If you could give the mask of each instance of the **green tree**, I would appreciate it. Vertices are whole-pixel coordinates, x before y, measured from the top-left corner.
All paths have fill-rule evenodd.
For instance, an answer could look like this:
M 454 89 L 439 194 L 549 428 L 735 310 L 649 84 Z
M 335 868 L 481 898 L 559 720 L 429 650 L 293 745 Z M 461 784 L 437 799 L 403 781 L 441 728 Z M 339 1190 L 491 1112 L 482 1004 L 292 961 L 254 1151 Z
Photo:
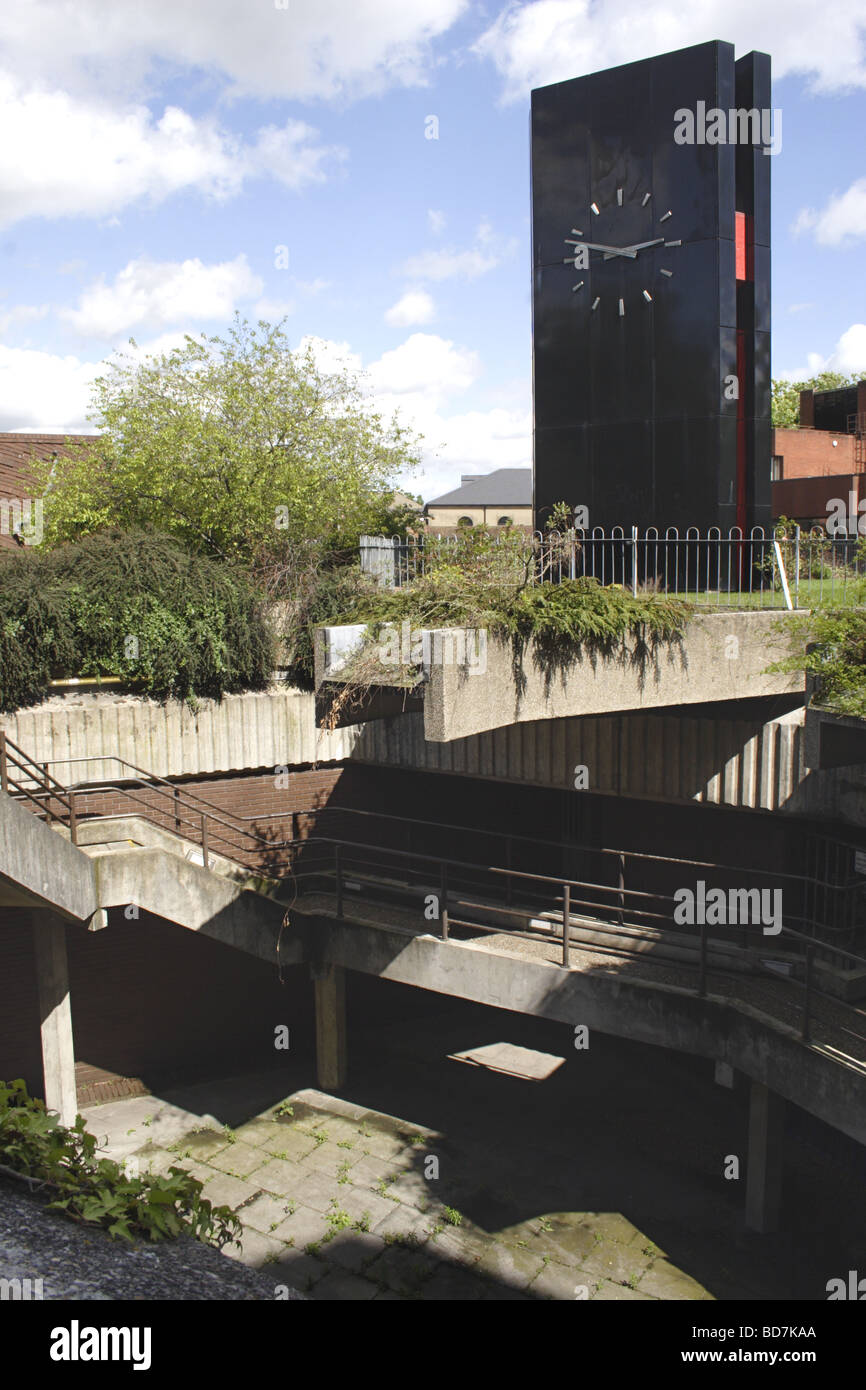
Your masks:
M 145 528 L 167 533 L 214 557 L 245 562 L 285 552 L 298 544 L 332 551 L 354 546 L 363 531 L 392 533 L 405 523 L 405 512 L 391 508 L 398 475 L 417 466 L 419 438 L 397 421 L 387 423 L 370 406 L 356 375 L 346 370 L 327 372 L 318 367 L 312 348 L 293 351 L 281 325 L 251 324 L 237 316 L 226 338 L 187 336 L 183 345 L 168 353 L 139 360 L 127 354 L 113 362 L 95 383 L 91 417 L 101 435 L 96 447 L 80 448 L 44 469 L 46 543 L 51 546 L 113 525 L 127 531 Z
M 772 392 L 772 425 L 778 428 L 799 428 L 799 394 L 801 390 L 811 389 L 816 391 L 831 390 L 855 384 L 862 378 L 862 373 L 851 374 L 847 375 L 831 371 L 824 371 L 816 376 L 802 381 L 792 382 L 780 379 L 773 379 L 771 386 Z

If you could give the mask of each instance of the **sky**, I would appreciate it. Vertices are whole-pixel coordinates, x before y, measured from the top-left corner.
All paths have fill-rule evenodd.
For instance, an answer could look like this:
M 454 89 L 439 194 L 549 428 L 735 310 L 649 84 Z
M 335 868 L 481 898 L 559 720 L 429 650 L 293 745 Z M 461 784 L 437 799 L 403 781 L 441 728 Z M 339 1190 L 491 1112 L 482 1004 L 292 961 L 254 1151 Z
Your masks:
M 62 432 L 88 429 L 91 384 L 106 359 L 134 338 L 141 353 L 167 351 L 189 333 L 222 334 L 236 310 L 249 319 L 282 320 L 293 346 L 312 340 L 321 361 L 357 369 L 376 408 L 423 434 L 423 466 L 403 484 L 427 500 L 459 484 L 461 474 L 532 465 L 529 92 L 538 86 L 716 38 L 772 54 L 774 107 L 782 112 L 782 145 L 773 160 L 773 375 L 797 378 L 828 368 L 866 372 L 866 0 L 690 0 L 538 0 L 504 5 L 463 0 L 148 0 L 136 6 L 101 0 L 6 0 L 0 10 L 0 430 Z

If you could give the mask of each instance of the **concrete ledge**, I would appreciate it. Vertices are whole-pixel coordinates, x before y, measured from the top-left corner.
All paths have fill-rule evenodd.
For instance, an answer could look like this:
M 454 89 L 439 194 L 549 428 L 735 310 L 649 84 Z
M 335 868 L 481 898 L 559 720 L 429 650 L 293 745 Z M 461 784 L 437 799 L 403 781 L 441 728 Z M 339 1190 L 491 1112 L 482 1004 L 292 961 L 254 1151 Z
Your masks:
M 491 729 L 523 722 L 572 716 L 798 693 L 805 690 L 805 673 L 768 674 L 766 669 L 786 648 L 778 612 L 704 614 L 690 620 L 681 640 L 645 651 L 630 637 L 615 658 L 590 654 L 565 666 L 550 666 L 533 643 L 519 656 L 509 641 L 491 637 L 487 642 L 485 671 L 446 662 L 432 663 L 424 701 L 424 730 L 427 741 L 447 742 Z
M 93 867 L 86 855 L 43 822 L 31 811 L 0 792 L 0 904 L 8 906 L 42 907 L 51 909 L 67 919 L 87 921 L 95 914 L 100 906 Z

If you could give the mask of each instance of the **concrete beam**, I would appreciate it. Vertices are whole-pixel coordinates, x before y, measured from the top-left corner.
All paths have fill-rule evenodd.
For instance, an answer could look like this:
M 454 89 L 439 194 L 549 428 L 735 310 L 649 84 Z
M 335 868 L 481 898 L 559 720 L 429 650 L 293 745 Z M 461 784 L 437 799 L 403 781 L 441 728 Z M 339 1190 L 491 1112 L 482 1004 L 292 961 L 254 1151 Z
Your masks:
M 345 971 L 340 965 L 311 965 L 315 999 L 317 1082 L 321 1090 L 328 1092 L 341 1090 L 345 1084 L 347 1073 L 347 1033 L 345 991 Z
M 866 1067 L 845 1064 L 803 1044 L 797 1031 L 743 1003 L 712 996 L 702 1001 L 693 991 L 629 977 L 626 969 L 605 974 L 570 970 L 517 952 L 490 949 L 470 941 L 444 941 L 435 937 L 310 915 L 305 930 L 306 940 L 315 940 L 318 958 L 394 981 L 512 1011 L 563 1022 L 571 1029 L 578 1023 L 604 1033 L 717 1061 L 722 1056 L 734 1070 L 760 1083 L 859 1142 L 866 1145 Z
M 57 911 L 62 917 L 88 922 L 100 906 L 97 894 L 94 870 L 91 861 L 66 838 L 40 820 L 33 812 L 0 792 L 0 905 L 42 907 Z
M 764 1234 L 777 1230 L 781 1203 L 782 1157 L 785 1111 L 785 1103 L 780 1096 L 756 1080 L 752 1080 L 750 1091 L 746 1202 L 746 1225 L 748 1229 Z
M 804 692 L 805 673 L 770 673 L 766 668 L 786 650 L 785 640 L 777 630 L 781 614 L 776 611 L 702 614 L 689 620 L 681 640 L 646 654 L 632 637 L 613 658 L 587 653 L 578 660 L 552 667 L 531 643 L 517 660 L 511 641 L 498 637 L 487 639 L 484 663 L 459 665 L 455 659 L 432 661 L 424 701 L 424 730 L 427 741 L 446 742 L 499 727 L 534 720 L 730 700 Z M 444 652 L 446 635 L 454 645 L 459 632 L 441 633 Z M 469 633 L 463 637 L 463 649 L 469 649 Z
M 77 1112 L 74 1051 L 65 931 L 65 922 L 48 912 L 32 912 L 31 917 L 39 1005 L 45 1103 L 48 1110 L 57 1112 L 63 1125 L 73 1125 Z

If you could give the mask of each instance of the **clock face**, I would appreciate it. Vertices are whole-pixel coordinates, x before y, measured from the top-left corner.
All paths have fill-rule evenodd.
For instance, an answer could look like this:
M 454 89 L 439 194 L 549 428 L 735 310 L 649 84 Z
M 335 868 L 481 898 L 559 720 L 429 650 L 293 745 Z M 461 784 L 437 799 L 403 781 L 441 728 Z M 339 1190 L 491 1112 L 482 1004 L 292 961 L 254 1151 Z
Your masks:
M 659 287 L 674 276 L 675 250 L 683 244 L 676 232 L 674 211 L 668 207 L 659 212 L 654 206 L 652 191 L 639 191 L 629 199 L 623 186 L 618 186 L 613 196 L 603 202 L 600 196 L 591 202 L 580 218 L 582 227 L 571 227 L 571 235 L 563 239 L 572 248 L 563 263 L 572 266 L 579 275 L 571 291 L 587 299 L 591 313 L 608 310 L 622 317 L 651 305 Z M 626 233 L 626 225 L 635 226 L 635 210 L 640 210 L 640 221 L 646 228 L 646 235 L 639 241 L 631 241 Z M 628 271 L 615 277 L 604 272 L 608 264 Z

